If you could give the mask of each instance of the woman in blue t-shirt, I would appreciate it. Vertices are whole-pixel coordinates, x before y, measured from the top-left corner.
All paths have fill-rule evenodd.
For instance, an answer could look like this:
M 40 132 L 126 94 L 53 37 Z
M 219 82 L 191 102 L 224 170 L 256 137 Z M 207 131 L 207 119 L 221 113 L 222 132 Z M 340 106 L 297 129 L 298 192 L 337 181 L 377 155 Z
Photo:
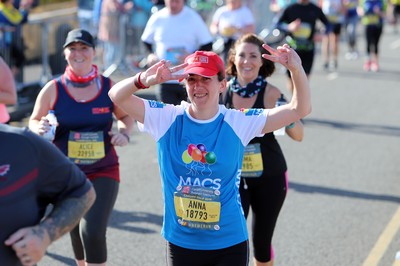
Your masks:
M 262 46 L 271 54 L 262 54 L 264 58 L 282 64 L 291 71 L 294 87 L 292 100 L 286 105 L 271 109 L 245 109 L 241 110 L 229 109 L 219 103 L 220 94 L 226 90 L 224 62 L 215 52 L 197 51 L 185 58 L 185 63 L 174 67 L 168 61 L 162 60 L 145 71 L 117 83 L 109 92 L 111 99 L 122 109 L 139 122 L 139 128 L 153 136 L 158 146 L 158 157 L 160 173 L 163 186 L 164 210 L 164 218 L 162 234 L 167 241 L 167 265 L 181 266 L 194 265 L 211 265 L 242 266 L 247 265 L 249 256 L 247 227 L 240 199 L 239 188 L 243 157 L 245 147 L 254 137 L 270 132 L 296 121 L 310 113 L 311 109 L 310 91 L 308 81 L 299 57 L 295 51 L 286 45 L 274 49 L 266 45 Z M 184 80 L 190 102 L 183 102 L 179 105 L 164 104 L 160 102 L 145 100 L 133 94 L 139 89 L 143 89 L 173 79 Z

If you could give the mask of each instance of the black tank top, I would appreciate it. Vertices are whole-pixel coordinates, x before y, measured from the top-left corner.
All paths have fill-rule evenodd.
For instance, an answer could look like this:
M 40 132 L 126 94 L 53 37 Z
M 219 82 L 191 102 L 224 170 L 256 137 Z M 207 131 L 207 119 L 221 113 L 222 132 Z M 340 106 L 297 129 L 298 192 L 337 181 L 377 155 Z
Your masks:
M 54 143 L 62 152 L 68 156 L 68 150 L 71 133 L 71 131 L 76 132 L 77 136 L 83 132 L 88 132 L 97 133 L 92 135 L 99 135 L 104 143 L 104 157 L 92 163 L 80 163 L 78 159 L 76 163 L 81 170 L 88 174 L 112 168 L 119 165 L 117 154 L 114 147 L 111 143 L 111 138 L 108 133 L 112 130 L 114 105 L 108 95 L 111 85 L 110 79 L 100 75 L 100 89 L 97 96 L 86 102 L 78 102 L 68 93 L 63 75 L 56 79 L 57 95 L 57 99 L 53 108 L 57 117 L 59 125 L 56 132 L 56 138 Z
M 264 172 L 263 176 L 271 176 L 278 175 L 284 173 L 287 169 L 286 162 L 282 151 L 279 144 L 272 132 L 266 134 L 262 137 L 256 137 L 249 142 L 252 143 L 259 143 L 261 149 L 263 161 Z M 265 108 L 264 103 L 264 95 L 266 92 L 266 86 L 261 89 L 257 96 L 256 100 L 252 108 Z M 228 108 L 234 108 L 232 101 L 232 96 L 233 92 L 228 89 L 224 99 L 223 100 L 223 104 Z

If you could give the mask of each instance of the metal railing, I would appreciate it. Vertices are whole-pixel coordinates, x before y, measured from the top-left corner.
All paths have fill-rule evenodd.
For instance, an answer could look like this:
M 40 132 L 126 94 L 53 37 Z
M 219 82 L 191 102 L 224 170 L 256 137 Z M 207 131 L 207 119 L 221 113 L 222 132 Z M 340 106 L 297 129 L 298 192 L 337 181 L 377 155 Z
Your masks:
M 2 56 L 6 63 L 8 63 L 10 66 L 11 60 L 11 56 L 10 43 L 8 43 L 7 38 L 7 34 L 8 34 L 12 33 L 15 29 L 15 27 L 12 27 L 4 25 L 0 25 L 0 55 Z
M 138 71 L 132 67 L 126 60 L 127 46 L 127 40 L 126 31 L 128 24 L 129 14 L 122 14 L 119 18 L 119 51 L 117 61 L 115 62 L 106 69 L 102 74 L 106 77 L 112 76 L 111 75 L 118 70 L 120 70 L 124 75 L 129 76 L 133 75 Z
M 8 65 L 13 66 L 14 62 L 12 52 L 11 45 L 19 45 L 26 52 L 25 46 L 28 45 L 33 46 L 38 49 L 33 52 L 33 58 L 40 59 L 41 69 L 41 73 L 39 80 L 43 83 L 47 82 L 51 77 L 59 73 L 52 73 L 50 65 L 50 57 L 54 55 L 56 58 L 53 63 L 61 65 L 65 63 L 62 57 L 62 45 L 66 37 L 67 33 L 73 26 L 75 23 L 77 26 L 77 8 L 75 7 L 63 9 L 31 14 L 28 17 L 28 22 L 17 27 L 23 27 L 20 34 L 12 34 L 12 41 L 6 40 L 6 34 L 15 32 L 16 27 L 4 26 L 0 26 L 0 52 Z M 38 25 L 40 29 L 39 32 L 35 31 L 33 27 L 34 25 Z M 58 24 L 58 28 L 54 29 L 50 37 L 50 29 Z M 25 31 L 25 35 L 23 30 L 29 27 L 29 31 Z M 50 40 L 54 45 L 50 48 Z M 17 77 L 17 81 L 22 82 L 25 80 L 23 79 L 19 81 Z
M 56 23 L 61 23 L 69 21 L 77 21 L 77 10 L 76 6 L 71 8 L 68 8 L 34 14 L 30 14 L 28 18 L 28 23 L 31 25 L 39 25 L 41 29 L 41 57 L 42 71 L 40 79 L 41 82 L 47 82 L 55 73 L 51 73 L 50 69 L 49 54 L 49 37 L 50 27 Z M 66 37 L 67 32 L 73 27 L 66 27 L 61 34 L 56 34 L 57 39 L 54 40 L 59 45 L 56 45 L 55 50 L 55 54 L 62 54 L 62 45 Z M 60 65 L 62 62 L 60 59 Z

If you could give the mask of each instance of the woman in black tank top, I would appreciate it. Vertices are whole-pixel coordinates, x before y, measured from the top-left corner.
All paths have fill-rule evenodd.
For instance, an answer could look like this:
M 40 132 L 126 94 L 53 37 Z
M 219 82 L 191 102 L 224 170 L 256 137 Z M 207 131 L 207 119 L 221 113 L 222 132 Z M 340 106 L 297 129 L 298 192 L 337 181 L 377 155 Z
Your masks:
M 255 265 L 273 265 L 274 258 L 271 244 L 274 228 L 287 191 L 287 168 L 285 158 L 273 131 L 261 137 L 254 138 L 246 148 L 243 163 L 240 190 L 241 199 L 246 218 L 251 207 L 254 214 L 252 229 Z M 227 75 L 231 77 L 228 83 L 228 89 L 223 98 L 223 103 L 228 107 L 237 109 L 262 108 L 273 108 L 282 94 L 280 90 L 265 80 L 275 71 L 274 63 L 261 57 L 263 41 L 253 34 L 243 35 L 230 50 L 227 66 Z M 287 126 L 285 130 L 287 135 L 297 141 L 301 141 L 303 137 L 303 126 L 300 120 Z

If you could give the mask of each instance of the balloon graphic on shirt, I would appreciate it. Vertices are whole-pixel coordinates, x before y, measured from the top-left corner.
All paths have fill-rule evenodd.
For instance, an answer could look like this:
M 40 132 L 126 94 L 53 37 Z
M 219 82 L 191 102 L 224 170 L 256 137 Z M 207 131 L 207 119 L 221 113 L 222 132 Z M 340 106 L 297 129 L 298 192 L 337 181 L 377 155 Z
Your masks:
M 189 144 L 186 150 L 182 154 L 182 161 L 186 164 L 186 168 L 190 171 L 186 174 L 195 175 L 199 174 L 203 175 L 207 174 L 210 176 L 212 175 L 212 171 L 209 166 L 216 163 L 217 157 L 215 153 L 211 151 L 212 152 L 207 152 L 206 146 L 203 144 Z
M 186 149 L 182 154 L 182 160 L 185 164 L 185 167 L 189 170 L 187 174 L 190 175 L 198 175 L 198 174 L 211 176 L 213 172 L 210 167 L 211 165 L 216 163 L 217 157 L 214 152 L 208 152 L 206 146 L 201 143 L 196 145 L 194 144 L 189 144 Z
M 205 155 L 208 153 L 206 151 L 202 151 L 202 156 L 201 161 L 204 165 L 206 162 Z
M 188 149 L 187 150 L 189 155 L 191 156 L 194 149 L 197 149 L 197 146 L 193 144 L 189 144 L 188 147 Z
M 202 153 L 200 149 L 197 148 L 193 149 L 193 150 L 191 155 L 194 161 L 201 161 L 202 157 Z
M 199 150 L 203 152 L 206 151 L 206 148 L 204 144 L 198 144 L 197 147 Z
M 216 154 L 213 152 L 207 152 L 204 157 L 205 157 L 205 161 L 209 164 L 210 164 L 210 165 L 215 163 L 216 161 Z
M 189 155 L 188 150 L 185 150 L 182 155 L 182 158 L 183 162 L 187 163 L 185 164 L 190 164 L 193 160 L 191 156 Z

